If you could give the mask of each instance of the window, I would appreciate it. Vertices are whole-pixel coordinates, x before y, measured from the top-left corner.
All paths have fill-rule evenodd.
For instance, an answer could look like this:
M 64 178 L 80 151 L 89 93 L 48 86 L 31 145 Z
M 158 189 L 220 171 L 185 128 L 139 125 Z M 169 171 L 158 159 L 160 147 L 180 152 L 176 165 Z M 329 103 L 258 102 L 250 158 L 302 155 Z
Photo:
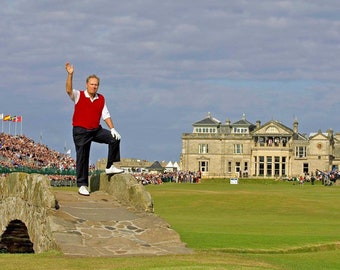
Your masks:
M 199 161 L 199 170 L 202 172 L 208 172 L 208 162 L 206 161 Z
M 273 138 L 272 137 L 268 137 L 267 140 L 267 146 L 272 146 L 273 144 Z
M 296 146 L 295 150 L 296 150 L 295 156 L 298 158 L 305 158 L 306 156 L 306 147 L 304 146 Z
M 259 175 L 264 175 L 264 156 L 260 156 L 259 159 Z
M 304 173 L 308 173 L 309 171 L 309 164 L 308 163 L 304 163 L 303 166 L 303 171 Z
M 234 127 L 233 129 L 233 133 L 247 134 L 248 132 L 248 128 L 244 128 Z
M 264 146 L 264 144 L 265 138 L 263 137 L 259 137 L 258 141 L 260 146 Z
M 257 161 L 257 157 L 255 155 L 254 160 L 254 174 L 257 175 L 257 165 L 258 165 Z
M 238 162 L 235 162 L 235 172 L 238 173 L 241 171 L 241 167 L 240 164 L 242 163 Z
M 272 158 L 271 156 L 267 156 L 267 175 L 270 176 L 272 175 Z
M 235 144 L 234 147 L 234 154 L 243 154 L 243 145 L 241 144 Z
M 199 153 L 202 154 L 207 154 L 208 152 L 208 144 L 199 144 Z
M 286 157 L 282 157 L 281 170 L 283 176 L 287 175 L 286 174 Z
M 230 160 L 228 163 L 228 170 L 227 168 L 229 174 L 230 172 L 231 174 L 232 168 L 232 164 Z
M 195 127 L 195 132 L 198 133 L 216 133 L 217 131 L 217 129 L 215 128 L 199 127 L 197 127 L 196 129 Z
M 248 177 L 248 162 L 244 162 L 243 175 L 243 177 Z
M 274 175 L 276 176 L 280 175 L 280 158 L 279 156 L 275 156 L 274 159 Z

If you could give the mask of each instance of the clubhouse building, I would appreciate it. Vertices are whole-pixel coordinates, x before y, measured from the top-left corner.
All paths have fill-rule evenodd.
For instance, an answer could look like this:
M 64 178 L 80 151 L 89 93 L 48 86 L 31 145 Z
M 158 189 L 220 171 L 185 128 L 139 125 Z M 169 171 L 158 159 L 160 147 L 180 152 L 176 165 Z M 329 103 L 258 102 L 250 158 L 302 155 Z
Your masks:
M 338 170 L 340 163 L 340 133 L 334 133 L 331 128 L 326 132 L 319 131 L 306 135 L 299 132 L 297 119 L 293 122 L 291 128 L 278 121 L 272 120 L 263 124 L 259 120 L 254 124 L 247 121 L 245 114 L 239 121 L 232 123 L 228 118 L 224 124 L 209 114 L 205 118 L 193 124 L 193 133 L 182 133 L 182 147 L 180 161 L 180 168 L 184 171 L 200 171 L 203 178 L 228 178 L 232 177 L 267 178 L 289 178 L 307 174 L 315 174 L 317 170 L 328 172 L 332 170 Z

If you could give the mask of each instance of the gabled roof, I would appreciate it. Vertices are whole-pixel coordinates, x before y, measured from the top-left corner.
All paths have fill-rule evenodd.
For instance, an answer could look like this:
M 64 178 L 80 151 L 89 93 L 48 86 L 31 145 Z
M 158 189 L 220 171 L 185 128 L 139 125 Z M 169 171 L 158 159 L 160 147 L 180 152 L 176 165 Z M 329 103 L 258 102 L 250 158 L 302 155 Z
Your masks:
M 254 125 L 252 123 L 244 119 L 242 119 L 232 124 L 232 126 L 245 126 L 250 127 L 248 126 Z
M 165 169 L 161 166 L 160 162 L 156 161 L 147 169 L 154 170 L 162 170 Z
M 246 119 L 245 113 L 244 115 L 243 113 L 242 119 L 233 123 L 231 126 L 234 127 L 248 127 L 249 129 L 250 130 L 255 129 L 256 126 L 247 120 Z
M 322 133 L 320 129 L 319 131 L 315 133 L 314 131 L 314 133 L 310 133 L 309 138 L 310 139 L 316 139 L 317 137 L 322 138 L 328 138 L 328 133 Z
M 221 123 L 218 119 L 211 117 L 211 115 L 212 114 L 208 113 L 207 117 L 202 120 L 199 121 L 193 124 L 193 126 L 216 126 L 221 124 Z
M 301 134 L 299 133 L 295 133 L 294 130 L 286 126 L 280 122 L 276 120 L 271 120 L 255 130 L 254 133 L 254 134 L 261 135 L 271 135 L 282 134 L 280 135 L 286 134 L 291 136 L 296 140 L 307 140 L 307 138 Z
M 270 120 L 272 121 L 269 121 L 255 130 L 255 133 L 258 134 L 272 134 L 285 133 L 291 135 L 295 132 L 290 128 L 286 126 L 280 122 L 275 120 Z M 270 127 L 274 127 L 273 131 L 271 132 L 267 129 Z M 277 130 L 277 132 L 275 132 L 275 127 Z

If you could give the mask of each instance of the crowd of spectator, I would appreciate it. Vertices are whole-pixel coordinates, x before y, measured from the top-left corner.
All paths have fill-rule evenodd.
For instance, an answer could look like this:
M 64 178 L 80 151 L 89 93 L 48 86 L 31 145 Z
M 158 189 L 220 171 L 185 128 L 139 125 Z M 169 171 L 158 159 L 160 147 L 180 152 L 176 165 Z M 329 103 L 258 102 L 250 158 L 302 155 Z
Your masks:
M 48 147 L 29 138 L 23 135 L 14 136 L 6 133 L 0 133 L 0 167 L 4 168 L 13 169 L 27 168 L 39 171 L 43 171 L 47 169 L 51 169 L 54 171 L 58 171 L 58 174 L 48 174 L 51 184 L 55 186 L 62 185 L 75 185 L 75 175 L 65 173 L 63 172 L 75 170 L 75 161 L 71 156 L 52 150 Z M 138 181 L 139 182 L 144 185 L 153 184 L 161 184 L 165 182 L 186 183 L 199 183 L 201 178 L 200 172 L 186 172 L 181 171 L 177 172 L 151 173 L 148 172 L 138 173 L 133 174 Z M 89 170 L 94 171 L 95 170 L 95 166 L 91 165 Z
M 312 184 L 313 186 L 315 182 L 315 181 L 319 181 L 323 184 L 321 185 L 330 186 L 336 183 L 337 179 L 340 178 L 340 172 L 336 170 L 328 171 L 327 172 L 319 170 L 316 170 L 316 172 L 311 174 L 307 173 L 301 174 L 301 175 L 297 177 L 293 177 L 287 181 L 298 181 L 300 185 L 302 185 L 307 182 Z
M 323 185 L 330 186 L 336 183 L 337 179 L 340 178 L 340 172 L 336 171 L 322 172 L 324 171 L 317 170 L 316 175 L 316 179 L 321 181 Z
M 179 172 L 175 172 L 153 173 L 147 172 L 139 173 L 135 173 L 133 174 L 135 178 L 136 178 L 138 182 L 144 185 L 155 184 L 161 184 L 166 182 L 185 183 L 199 183 L 201 179 L 201 173 L 199 172 L 191 172 L 177 171 Z
M 0 133 L 0 166 L 6 168 L 12 169 L 19 168 L 27 168 L 39 170 L 48 169 L 55 169 L 62 173 L 64 171 L 75 169 L 75 160 L 70 156 L 50 149 L 45 145 L 35 142 L 31 139 L 23 135 L 14 136 L 6 133 Z M 59 175 L 53 177 L 63 177 Z

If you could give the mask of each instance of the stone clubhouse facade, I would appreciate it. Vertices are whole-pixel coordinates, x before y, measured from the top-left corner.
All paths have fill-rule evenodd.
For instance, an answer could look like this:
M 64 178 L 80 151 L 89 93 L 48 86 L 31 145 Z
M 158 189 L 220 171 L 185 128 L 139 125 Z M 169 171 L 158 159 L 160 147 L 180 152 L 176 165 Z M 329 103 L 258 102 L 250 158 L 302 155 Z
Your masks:
M 288 127 L 275 119 L 263 124 L 259 121 L 254 124 L 247 121 L 245 114 L 238 122 L 232 123 L 228 118 L 224 124 L 209 114 L 205 118 L 193 124 L 193 133 L 182 133 L 182 148 L 180 160 L 180 168 L 184 171 L 202 172 L 202 178 L 225 178 L 238 177 L 261 178 L 291 178 L 306 174 L 315 174 L 317 170 L 328 172 L 332 170 L 338 170 L 340 163 L 340 133 L 334 133 L 331 128 L 326 132 L 317 131 L 308 135 L 299 132 L 297 119 Z

